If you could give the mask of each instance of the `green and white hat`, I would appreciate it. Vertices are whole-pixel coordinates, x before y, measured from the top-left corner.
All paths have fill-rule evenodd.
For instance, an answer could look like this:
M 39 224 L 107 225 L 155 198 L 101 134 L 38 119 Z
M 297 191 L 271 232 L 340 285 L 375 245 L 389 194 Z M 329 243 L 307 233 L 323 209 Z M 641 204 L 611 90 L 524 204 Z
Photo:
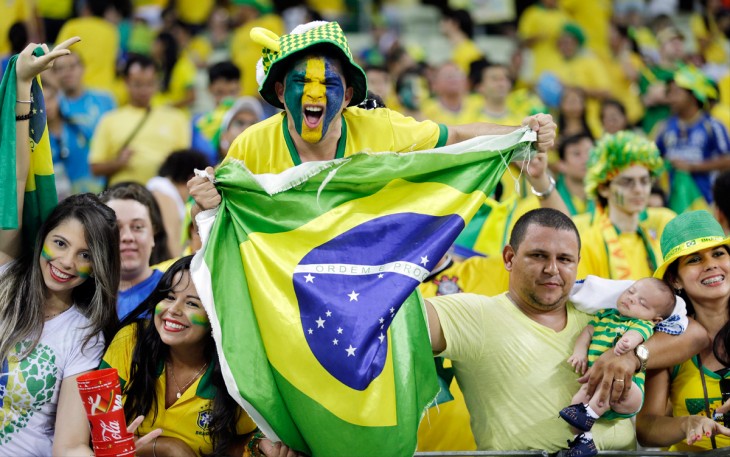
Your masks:
M 660 244 L 663 257 L 663 262 L 654 273 L 654 277 L 662 279 L 668 267 L 679 258 L 708 248 L 730 244 L 730 238 L 726 237 L 722 227 L 709 212 L 702 210 L 681 213 L 666 224 L 661 237 Z
M 598 187 L 602 184 L 609 182 L 625 169 L 634 165 L 641 165 L 648 169 L 652 177 L 657 177 L 664 169 L 664 162 L 655 143 L 630 131 L 620 131 L 616 133 L 604 135 L 591 150 L 587 166 L 585 181 L 586 192 L 590 198 L 595 198 L 598 193 Z
M 321 53 L 338 57 L 342 63 L 344 75 L 348 86 L 353 87 L 354 91 L 349 106 L 357 105 L 365 99 L 367 91 L 367 81 L 363 69 L 354 61 L 345 35 L 337 22 L 315 21 L 297 26 L 291 33 L 280 37 L 268 29 L 257 27 L 253 28 L 250 33 L 252 40 L 263 46 L 262 57 L 257 64 L 257 81 L 259 85 L 259 92 L 266 101 L 275 107 L 283 108 L 282 104 L 278 99 L 275 92 L 274 83 L 282 80 L 289 63 L 310 53 Z

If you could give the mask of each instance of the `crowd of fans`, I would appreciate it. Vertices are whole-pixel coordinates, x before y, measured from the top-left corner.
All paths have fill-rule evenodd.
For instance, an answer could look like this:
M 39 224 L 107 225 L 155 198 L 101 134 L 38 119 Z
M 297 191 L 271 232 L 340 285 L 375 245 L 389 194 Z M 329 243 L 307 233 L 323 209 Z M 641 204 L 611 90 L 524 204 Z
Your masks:
M 65 201 L 43 229 L 32 257 L 14 254 L 28 271 L 38 270 L 32 259 L 54 257 L 50 250 L 77 249 L 96 231 L 120 252 L 105 253 L 101 241 L 81 249 L 94 265 L 119 258 L 119 269 L 95 269 L 97 291 L 85 290 L 72 303 L 82 313 L 64 318 L 104 334 L 107 345 L 104 364 L 117 367 L 131 386 L 125 411 L 129 421 L 164 402 L 171 412 L 157 424 L 147 417 L 139 430 L 147 434 L 166 420 L 176 422 L 175 399 L 154 391 L 158 361 L 200 391 L 223 385 L 211 333 L 200 332 L 193 343 L 166 339 L 163 327 L 175 325 L 210 328 L 189 276 L 190 256 L 201 244 L 190 215 L 193 200 L 187 186 L 194 170 L 219 165 L 243 130 L 281 112 L 260 96 L 257 69 L 262 50 L 249 33 L 257 26 L 283 36 L 297 24 L 315 20 L 336 20 L 353 33 L 368 35 L 368 44 L 352 53 L 367 77 L 368 96 L 359 106 L 369 109 L 387 108 L 417 120 L 451 126 L 478 123 L 518 125 L 529 115 L 552 114 L 558 134 L 546 164 L 533 164 L 550 185 L 538 191 L 529 165 L 513 162 L 487 201 L 420 288 L 425 298 L 465 291 L 493 296 L 508 291 L 509 277 L 501 263 L 513 229 L 522 216 L 543 205 L 569 214 L 579 235 L 577 276 L 637 281 L 655 274 L 685 299 L 690 312 L 715 338 L 716 357 L 704 360 L 715 378 L 729 377 L 725 349 L 728 297 L 722 296 L 720 325 L 709 316 L 704 293 L 686 286 L 689 266 L 672 266 L 662 236 L 681 213 L 701 209 L 712 212 L 725 237 L 730 227 L 730 1 L 667 2 L 664 12 L 655 3 L 638 0 L 609 1 L 549 0 L 518 2 L 515 20 L 497 27 L 474 23 L 470 9 L 453 9 L 445 2 L 425 1 L 419 7 L 439 12 L 440 32 L 450 51 L 440 59 L 407 42 L 392 2 L 375 2 L 370 12 L 344 1 L 272 2 L 265 0 L 8 0 L 0 15 L 0 55 L 4 72 L 12 55 L 24 52 L 29 41 L 57 45 L 77 36 L 82 39 L 41 74 L 59 200 Z M 167 456 L 198 448 L 240 453 L 254 441 L 255 426 L 227 395 L 195 401 L 215 403 L 210 442 L 204 445 L 184 434 L 139 442 L 140 449 Z M 456 381 L 450 384 L 453 399 L 431 410 L 419 429 L 419 451 L 471 450 L 491 441 L 470 431 L 468 410 Z M 659 371 L 647 379 L 647 407 L 637 420 L 640 442 L 652 446 L 669 446 L 690 435 L 686 425 L 672 422 L 663 409 L 676 376 L 693 368 L 687 361 L 680 366 L 653 365 Z M 19 303 L 27 302 L 49 322 L 71 304 L 69 296 L 52 292 L 45 299 L 27 290 L 41 283 L 37 272 L 25 279 L 5 268 L 2 281 L 1 299 L 13 304 L 14 313 L 0 311 L 19 323 Z M 498 33 L 512 41 L 510 60 L 497 61 L 481 38 Z M 12 337 L 34 337 L 40 328 L 27 326 L 0 341 L 0 356 L 11 354 Z M 96 311 L 112 291 L 117 294 L 117 319 Z M 84 441 L 62 426 L 56 452 Z M 92 346 L 97 362 L 104 346 L 85 330 L 73 338 Z M 101 230 L 109 225 L 109 207 L 116 215 L 119 239 Z M 688 410 L 690 415 L 717 409 L 723 402 L 704 394 L 708 409 Z M 728 257 L 726 248 L 703 244 L 713 258 Z M 695 439 L 674 449 L 710 449 Z M 128 325 L 115 337 L 108 333 L 117 320 Z M 698 421 L 691 431 L 721 433 Z M 441 371 L 452 371 L 451 360 L 436 358 Z M 670 314 L 667 308 L 650 316 L 658 322 Z M 364 14 L 371 18 L 367 30 L 355 18 Z M 84 358 L 76 373 L 93 368 Z M 178 307 L 178 295 L 195 298 Z M 62 310 L 51 315 L 44 300 Z M 711 445 L 730 445 L 726 437 Z M 60 386 L 61 400 L 71 394 Z M 268 453 L 273 443 L 258 445 Z M 632 398 L 640 406 L 644 396 Z M 153 316 L 154 326 L 143 324 Z

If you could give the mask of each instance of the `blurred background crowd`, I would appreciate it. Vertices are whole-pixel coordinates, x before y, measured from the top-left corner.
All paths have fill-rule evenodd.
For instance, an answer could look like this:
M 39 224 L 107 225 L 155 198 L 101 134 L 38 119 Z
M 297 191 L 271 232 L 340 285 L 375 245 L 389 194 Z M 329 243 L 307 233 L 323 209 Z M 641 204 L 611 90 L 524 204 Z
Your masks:
M 0 54 L 3 66 L 31 40 L 55 44 L 78 34 L 82 39 L 72 55 L 59 59 L 43 79 L 59 197 L 85 191 L 98 192 L 108 185 L 131 180 L 150 187 L 167 216 L 176 253 L 180 222 L 185 218 L 186 182 L 193 167 L 218 163 L 240 131 L 278 111 L 257 95 L 256 64 L 262 50 L 248 36 L 252 27 L 264 27 L 281 36 L 298 24 L 316 19 L 337 20 L 345 30 L 357 60 L 366 70 L 370 92 L 381 104 L 415 118 L 450 124 L 484 121 L 516 126 L 527 115 L 543 112 L 552 113 L 560 129 L 549 165 L 574 216 L 592 208 L 583 188 L 590 147 L 604 134 L 629 129 L 656 142 L 671 171 L 690 172 L 693 198 L 681 198 L 670 174 L 657 180 L 652 205 L 669 206 L 677 212 L 712 205 L 712 186 L 719 172 L 730 166 L 727 130 L 730 125 L 730 0 L 409 0 L 393 1 L 315 0 L 3 0 L 0 18 Z M 515 192 L 525 195 L 528 186 L 515 187 L 514 170 L 497 190 L 496 200 L 503 201 Z

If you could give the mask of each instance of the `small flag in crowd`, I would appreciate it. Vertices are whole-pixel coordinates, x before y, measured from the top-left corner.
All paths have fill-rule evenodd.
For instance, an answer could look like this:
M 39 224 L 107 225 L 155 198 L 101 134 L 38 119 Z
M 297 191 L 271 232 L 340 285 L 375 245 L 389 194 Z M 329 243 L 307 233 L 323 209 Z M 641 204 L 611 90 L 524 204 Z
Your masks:
M 42 222 L 56 205 L 58 201 L 55 184 L 51 151 L 46 119 L 46 114 L 40 78 L 36 77 L 31 86 L 31 115 L 28 140 L 30 144 L 31 156 L 30 168 L 26 183 L 23 212 L 23 239 L 26 246 L 32 245 Z M 2 194 L 0 198 L 0 230 L 16 229 L 18 225 L 16 162 L 16 133 L 15 108 L 17 96 L 15 64 L 18 56 L 12 56 L 0 84 L 0 180 L 2 184 Z M 36 52 L 42 52 L 39 47 Z
M 240 161 L 226 161 L 215 173 L 222 200 L 214 222 L 200 227 L 205 246 L 196 256 L 192 268 L 194 281 L 211 320 L 227 388 L 269 437 L 313 456 L 400 456 L 414 453 L 418 426 L 424 410 L 438 392 L 423 303 L 415 291 L 498 182 L 509 161 L 528 155 L 535 134 L 524 128 L 509 135 L 477 138 L 449 147 L 414 153 L 359 154 L 327 162 L 308 162 L 277 175 L 252 175 Z

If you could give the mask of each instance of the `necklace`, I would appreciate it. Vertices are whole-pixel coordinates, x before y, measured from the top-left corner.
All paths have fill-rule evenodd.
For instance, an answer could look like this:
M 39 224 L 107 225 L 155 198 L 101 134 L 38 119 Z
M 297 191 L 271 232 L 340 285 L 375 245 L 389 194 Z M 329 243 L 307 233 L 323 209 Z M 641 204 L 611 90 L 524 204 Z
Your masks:
M 178 385 L 172 367 L 172 363 L 168 363 L 170 373 L 172 377 L 173 382 L 177 389 L 176 397 L 177 399 L 181 398 L 182 393 L 188 388 L 207 366 L 209 364 L 206 362 L 191 378 L 182 388 Z

